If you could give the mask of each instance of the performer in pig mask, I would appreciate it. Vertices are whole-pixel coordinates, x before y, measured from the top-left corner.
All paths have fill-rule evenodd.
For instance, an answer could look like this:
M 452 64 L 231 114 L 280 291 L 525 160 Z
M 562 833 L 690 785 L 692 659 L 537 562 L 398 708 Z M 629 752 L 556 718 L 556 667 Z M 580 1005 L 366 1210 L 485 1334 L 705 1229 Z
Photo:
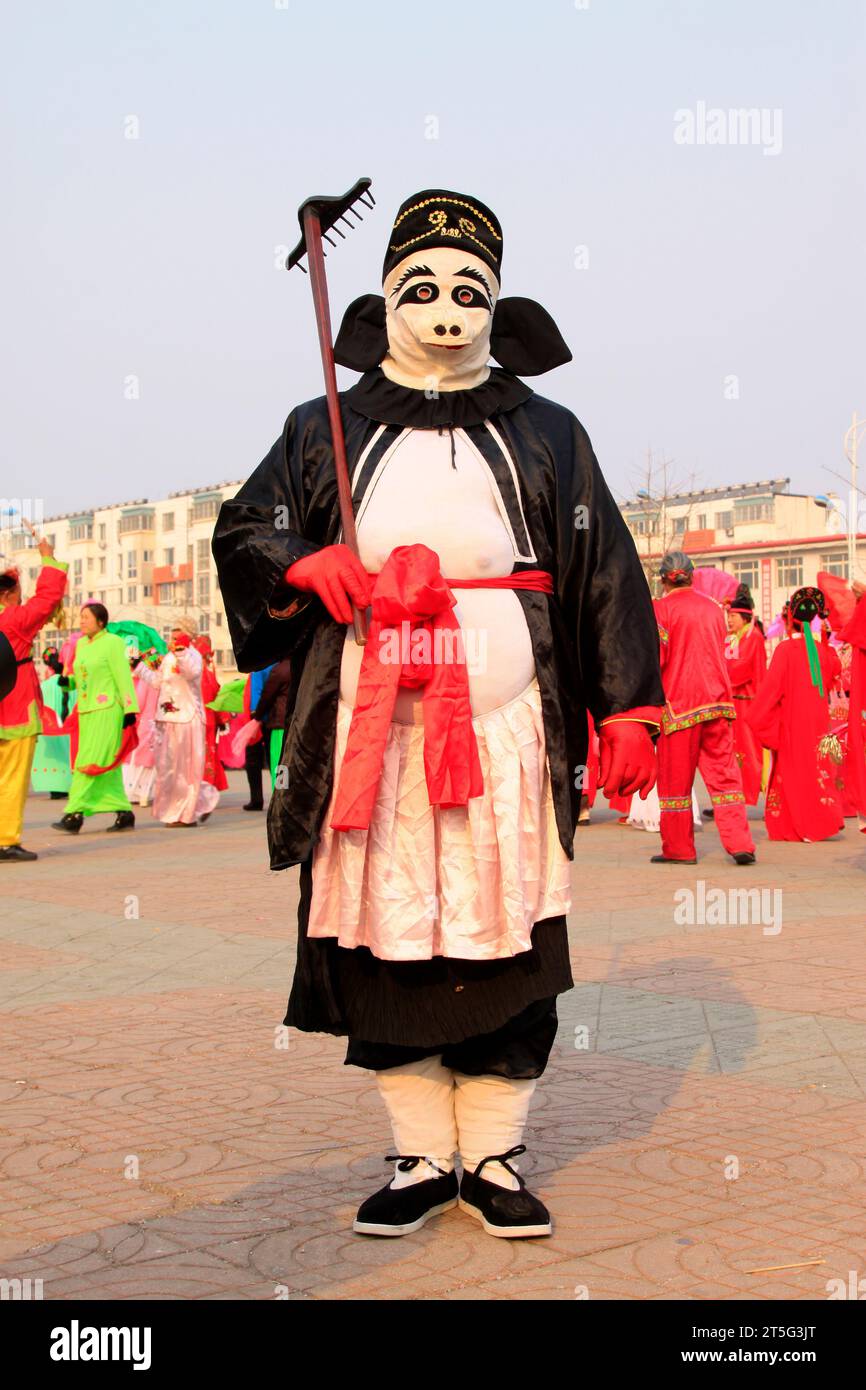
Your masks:
M 301 866 L 297 964 L 285 1022 L 302 1030 L 348 1036 L 346 1063 L 373 1070 L 393 1129 L 395 1176 L 360 1207 L 353 1229 L 369 1235 L 402 1236 L 458 1202 L 494 1237 L 549 1235 L 551 1217 L 515 1164 L 535 1084 L 545 1069 L 557 1029 L 556 996 L 572 987 L 565 916 L 572 906 L 570 865 L 591 711 L 601 740 L 601 782 L 609 795 L 651 790 L 662 692 L 651 598 L 631 537 L 601 475 L 586 432 L 570 411 L 539 396 L 521 380 L 571 359 L 551 316 L 529 299 L 499 299 L 503 232 L 493 212 L 471 195 L 431 189 L 407 199 L 396 216 L 383 266 L 383 296 L 365 296 L 349 307 L 335 346 L 337 361 L 364 374 L 341 398 L 361 561 L 342 543 L 331 439 L 324 397 L 295 408 L 268 456 L 219 517 L 213 547 L 240 670 L 251 670 L 291 656 L 292 688 L 282 767 L 268 821 L 271 867 Z M 353 639 L 351 603 L 370 612 L 366 646 Z

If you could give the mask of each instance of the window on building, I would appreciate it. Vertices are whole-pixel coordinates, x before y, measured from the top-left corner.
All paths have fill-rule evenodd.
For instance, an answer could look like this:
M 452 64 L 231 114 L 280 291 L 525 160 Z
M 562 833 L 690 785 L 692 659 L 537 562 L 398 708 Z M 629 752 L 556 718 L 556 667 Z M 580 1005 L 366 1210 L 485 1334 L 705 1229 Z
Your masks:
M 132 579 L 137 578 L 138 568 L 138 556 L 135 550 L 126 551 L 127 578 Z
M 143 587 L 143 596 L 146 598 L 151 598 L 153 590 L 152 589 L 152 585 L 146 583 Z
M 674 535 L 683 535 L 687 529 L 688 519 L 687 517 L 678 517 L 674 519 L 673 530 Z
M 99 559 L 99 573 L 104 575 L 106 572 L 106 557 L 102 555 Z
M 820 568 L 828 573 L 845 579 L 849 578 L 848 556 L 843 552 L 839 551 L 822 555 L 821 559 Z
M 191 518 L 193 522 L 215 518 L 220 510 L 222 498 L 218 496 L 198 498 L 194 501 L 191 510 Z
M 163 555 L 163 563 L 167 566 L 173 566 L 175 561 L 175 551 L 173 547 L 164 548 Z
M 187 547 L 186 563 L 192 566 L 194 554 L 194 546 L 190 543 Z
M 144 564 L 151 563 L 153 558 L 153 552 L 150 550 L 144 550 L 142 553 L 142 560 Z
M 760 581 L 760 563 L 758 558 L 733 561 L 731 566 L 732 572 L 738 582 L 746 585 L 751 589 L 757 589 Z
M 787 557 L 777 559 L 776 566 L 776 581 L 778 586 L 790 589 L 794 589 L 803 585 L 803 557 Z
M 165 583 L 157 586 L 158 590 L 158 601 L 160 604 L 171 603 L 174 599 L 174 585 L 171 583 Z
M 715 516 L 715 528 L 727 530 L 733 528 L 734 522 L 734 516 L 733 511 L 725 511 L 723 512 L 717 512 Z
M 162 517 L 162 527 L 163 531 L 173 531 L 175 524 L 175 515 L 173 511 L 171 512 L 165 512 Z
M 105 543 L 107 538 L 107 527 L 106 523 L 100 523 L 98 527 L 98 538 L 100 542 Z
M 736 523 L 767 521 L 773 522 L 774 514 L 774 506 L 771 500 L 759 500 L 755 501 L 750 500 L 735 503 L 735 519 Z
M 93 536 L 93 524 L 92 520 L 78 519 L 70 521 L 69 530 L 70 541 L 92 540 Z
M 137 585 L 128 585 L 126 592 L 126 601 L 130 604 L 137 604 Z
M 222 649 L 217 649 L 215 652 L 215 664 L 222 667 L 225 663 L 224 659 L 226 655 Z
M 121 515 L 118 525 L 118 534 L 122 535 L 131 532 L 152 530 L 154 526 L 154 514 L 149 510 Z
M 163 624 L 161 631 L 162 638 L 167 644 L 169 641 L 171 636 L 172 628 L 171 624 Z
M 122 554 L 118 554 L 117 559 L 117 571 L 119 576 L 122 577 L 123 573 L 123 558 Z
M 208 567 L 210 561 L 211 549 L 209 538 L 199 539 L 196 543 L 196 560 L 198 568 L 204 568 Z
M 223 625 L 223 616 L 221 612 L 216 612 L 214 616 L 215 620 L 215 626 L 220 627 Z
M 201 607 L 205 607 L 209 606 L 210 600 L 210 578 L 208 574 L 199 574 L 197 581 L 197 602 Z
M 87 560 L 87 569 L 92 571 L 93 565 L 93 557 L 88 555 Z
M 207 634 L 209 631 L 209 618 L 207 613 L 202 613 L 199 617 L 198 623 L 199 633 L 202 634 Z
M 76 583 L 80 583 L 82 579 L 83 563 L 81 559 L 75 559 L 73 562 L 73 578 Z
M 707 529 L 707 514 L 698 514 L 696 521 L 696 529 L 701 530 Z

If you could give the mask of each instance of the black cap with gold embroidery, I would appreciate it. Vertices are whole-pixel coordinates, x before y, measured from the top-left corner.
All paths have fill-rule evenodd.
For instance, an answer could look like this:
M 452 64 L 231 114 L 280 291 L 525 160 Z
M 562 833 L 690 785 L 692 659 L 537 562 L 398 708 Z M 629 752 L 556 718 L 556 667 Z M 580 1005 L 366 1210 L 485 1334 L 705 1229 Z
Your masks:
M 499 281 L 502 255 L 502 234 L 500 222 L 488 207 L 470 196 L 445 190 L 424 190 L 410 197 L 400 207 L 391 233 L 383 267 L 383 281 L 394 267 L 406 257 L 432 247 L 454 247 L 464 249 L 482 258 L 491 266 Z

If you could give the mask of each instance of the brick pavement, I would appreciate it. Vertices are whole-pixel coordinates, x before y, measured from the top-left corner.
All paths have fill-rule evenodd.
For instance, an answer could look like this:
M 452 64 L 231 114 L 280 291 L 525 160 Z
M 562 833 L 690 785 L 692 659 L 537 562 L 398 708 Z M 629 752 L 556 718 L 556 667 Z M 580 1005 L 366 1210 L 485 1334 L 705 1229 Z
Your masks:
M 399 1242 L 359 1238 L 348 1229 L 357 1203 L 387 1177 L 382 1157 L 391 1141 L 371 1075 L 341 1065 L 345 1044 L 327 1037 L 291 1034 L 288 1050 L 277 1045 L 293 959 L 297 872 L 272 876 L 265 867 L 262 818 L 241 813 L 241 779 L 233 773 L 231 790 L 210 823 L 193 831 L 168 831 L 144 818 L 134 836 L 105 836 L 103 818 L 72 841 L 47 828 L 59 809 L 40 797 L 29 800 L 25 843 L 41 852 L 39 864 L 1 869 L 0 1277 L 42 1279 L 46 1298 L 575 1299 L 825 1298 L 828 1279 L 866 1276 L 866 940 L 863 911 L 866 840 L 852 829 L 826 845 L 769 845 L 757 821 L 758 869 L 735 869 L 710 829 L 699 838 L 699 865 L 688 872 L 648 866 L 656 838 L 618 825 L 607 809 L 577 836 L 571 940 L 576 989 L 562 999 L 558 1042 L 531 1111 L 524 1171 L 553 1211 L 557 1229 L 549 1241 L 494 1240 L 458 1210 Z M 783 929 L 768 935 L 760 925 L 676 924 L 673 894 L 700 879 L 709 887 L 783 888 Z M 812 1260 L 823 1263 L 762 1273 L 751 1271 Z

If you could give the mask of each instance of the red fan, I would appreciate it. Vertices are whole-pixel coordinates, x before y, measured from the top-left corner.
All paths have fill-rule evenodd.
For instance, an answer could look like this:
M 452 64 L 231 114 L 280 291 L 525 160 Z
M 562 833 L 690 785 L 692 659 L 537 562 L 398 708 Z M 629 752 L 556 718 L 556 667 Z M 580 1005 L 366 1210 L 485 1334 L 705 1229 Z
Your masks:
M 853 616 L 856 605 L 856 597 L 845 579 L 820 570 L 817 575 L 817 585 L 824 594 L 829 615 L 831 628 L 837 635 Z
M 735 576 L 715 567 L 697 567 L 693 573 L 693 585 L 695 589 L 716 601 L 720 606 L 733 599 L 738 587 L 738 581 Z

